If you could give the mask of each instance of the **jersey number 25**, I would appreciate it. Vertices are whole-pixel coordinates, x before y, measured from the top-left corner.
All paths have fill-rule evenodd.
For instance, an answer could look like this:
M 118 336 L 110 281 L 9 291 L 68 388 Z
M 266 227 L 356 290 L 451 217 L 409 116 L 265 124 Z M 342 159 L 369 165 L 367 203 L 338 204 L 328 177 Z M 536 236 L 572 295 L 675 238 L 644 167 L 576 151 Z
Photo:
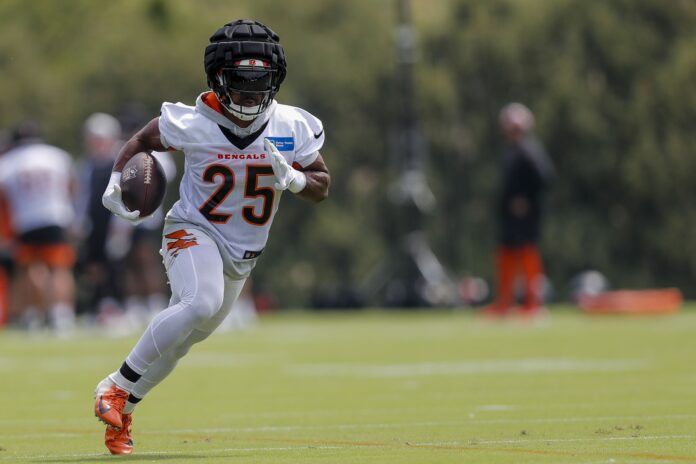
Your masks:
M 249 223 L 256 226 L 261 226 L 267 223 L 271 216 L 275 191 L 272 187 L 258 187 L 258 176 L 273 176 L 271 165 L 247 165 L 246 182 L 244 189 L 244 194 L 246 198 L 262 197 L 263 203 L 260 214 L 256 214 L 254 206 L 246 206 L 242 208 L 242 217 Z M 203 180 L 212 183 L 219 183 L 218 178 L 223 179 L 217 188 L 204 204 L 200 206 L 199 210 L 208 221 L 218 223 L 225 223 L 231 218 L 233 214 L 222 213 L 216 210 L 225 200 L 235 187 L 235 176 L 233 171 L 225 165 L 214 164 L 207 167 L 203 174 Z

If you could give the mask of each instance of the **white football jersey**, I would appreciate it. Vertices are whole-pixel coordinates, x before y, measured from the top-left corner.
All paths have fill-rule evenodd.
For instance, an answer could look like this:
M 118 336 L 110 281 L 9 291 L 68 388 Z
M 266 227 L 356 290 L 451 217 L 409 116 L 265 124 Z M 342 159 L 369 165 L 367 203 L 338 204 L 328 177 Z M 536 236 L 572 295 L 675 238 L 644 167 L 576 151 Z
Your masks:
M 324 141 L 324 133 L 321 121 L 302 109 L 273 102 L 264 115 L 251 126 L 252 133 L 245 137 L 237 136 L 239 129 L 222 114 L 222 107 L 212 91 L 199 95 L 195 106 L 167 103 L 162 104 L 159 126 L 162 143 L 167 147 L 182 151 L 185 156 L 185 167 L 180 186 L 180 198 L 168 213 L 167 220 L 194 224 L 208 232 L 234 261 L 257 258 L 264 249 L 281 194 L 273 188 L 274 178 L 269 155 L 264 149 L 264 139 L 269 138 L 290 165 L 306 167 L 315 161 Z
M 70 186 L 72 174 L 72 159 L 69 154 L 58 148 L 42 143 L 27 143 L 12 149 L 0 157 L 0 186 L 8 201 L 13 228 L 19 234 L 42 227 L 55 226 L 68 227 L 74 219 L 74 211 L 70 194 Z

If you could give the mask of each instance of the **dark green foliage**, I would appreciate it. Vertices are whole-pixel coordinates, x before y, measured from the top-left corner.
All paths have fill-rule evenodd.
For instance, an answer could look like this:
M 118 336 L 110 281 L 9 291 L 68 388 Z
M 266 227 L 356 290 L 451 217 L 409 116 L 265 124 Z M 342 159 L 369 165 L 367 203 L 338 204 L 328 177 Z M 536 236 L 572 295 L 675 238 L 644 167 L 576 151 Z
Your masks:
M 586 268 L 596 268 L 607 274 L 616 286 L 677 285 L 692 292 L 696 289 L 695 201 L 696 161 L 696 85 L 696 2 L 623 1 L 609 2 L 577 0 L 549 2 L 528 0 L 487 2 L 455 1 L 447 28 L 429 32 L 425 47 L 435 51 L 421 71 L 424 83 L 433 72 L 445 77 L 449 102 L 426 117 L 436 157 L 432 164 L 433 177 L 443 178 L 438 195 L 449 215 L 442 214 L 433 224 L 433 233 L 443 237 L 438 243 L 454 258 L 451 267 L 486 273 L 493 221 L 491 210 L 498 178 L 499 140 L 496 124 L 497 111 L 507 101 L 523 101 L 537 114 L 538 130 L 557 166 L 558 178 L 550 199 L 544 247 L 551 278 L 561 287 L 573 273 Z M 457 230 L 461 241 L 452 244 L 443 239 Z
M 485 0 L 414 0 L 414 18 L 419 29 L 416 67 L 419 116 L 430 147 L 429 180 L 439 203 L 435 212 L 426 218 L 429 238 L 454 276 L 469 272 L 490 277 L 495 233 L 494 205 L 501 148 L 496 124 L 499 107 L 512 100 L 525 102 L 537 115 L 538 132 L 559 169 L 551 197 L 543 247 L 552 281 L 561 288 L 572 274 L 589 266 L 605 272 L 616 286 L 677 285 L 696 292 L 696 209 L 694 205 L 696 167 L 696 3 L 689 0 Z M 155 117 L 163 100 L 190 102 L 204 89 L 203 50 L 210 34 L 223 23 L 238 17 L 252 17 L 270 25 L 281 37 L 288 56 L 288 77 L 278 97 L 281 102 L 304 107 L 324 120 L 328 139 L 323 154 L 334 175 L 330 200 L 314 207 L 286 196 L 267 250 L 254 274 L 259 286 L 273 288 L 285 305 L 306 304 L 313 290 L 365 283 L 384 255 L 392 216 L 387 195 L 391 178 L 389 135 L 395 116 L 394 2 L 389 0 L 205 1 L 37 1 L 3 0 L 0 11 L 0 128 L 30 116 L 41 118 L 50 140 L 79 154 L 82 118 L 94 111 L 118 112 L 127 102 L 139 102 Z

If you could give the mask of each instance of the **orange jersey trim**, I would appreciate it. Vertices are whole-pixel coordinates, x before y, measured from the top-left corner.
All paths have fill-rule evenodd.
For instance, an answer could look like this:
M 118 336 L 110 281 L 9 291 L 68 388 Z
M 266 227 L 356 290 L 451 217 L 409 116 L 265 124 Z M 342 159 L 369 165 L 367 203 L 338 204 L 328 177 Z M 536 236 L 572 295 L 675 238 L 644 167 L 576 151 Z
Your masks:
M 211 108 L 220 114 L 224 115 L 224 113 L 222 105 L 213 91 L 208 91 L 203 94 L 201 98 L 204 103 Z

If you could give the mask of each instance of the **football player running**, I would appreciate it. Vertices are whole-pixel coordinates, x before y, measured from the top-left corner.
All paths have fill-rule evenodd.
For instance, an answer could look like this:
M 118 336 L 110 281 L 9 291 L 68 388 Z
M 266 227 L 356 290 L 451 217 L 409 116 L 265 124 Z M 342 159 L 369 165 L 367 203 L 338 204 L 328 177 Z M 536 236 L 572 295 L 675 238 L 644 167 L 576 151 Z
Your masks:
M 157 314 L 121 366 L 98 384 L 95 393 L 95 415 L 106 424 L 105 444 L 112 454 L 130 454 L 134 448 L 131 433 L 132 413 L 137 403 L 169 374 L 192 345 L 206 339 L 226 317 L 265 246 L 273 218 L 284 190 L 314 202 L 323 201 L 328 195 L 330 176 L 319 150 L 325 139 L 321 121 L 302 109 L 277 103 L 274 98 L 286 75 L 286 60 L 278 35 L 266 26 L 254 20 L 238 20 L 224 25 L 213 34 L 205 50 L 204 65 L 210 91 L 200 94 L 194 106 L 164 102 L 159 117 L 152 120 L 126 143 L 116 159 L 110 181 L 103 196 L 103 205 L 118 216 L 137 223 L 141 219 L 138 211 L 129 211 L 122 202 L 119 184 L 122 169 L 128 160 L 138 152 L 172 150 L 182 151 L 186 159 L 179 199 L 167 214 L 161 250 L 172 293 L 169 307 Z

